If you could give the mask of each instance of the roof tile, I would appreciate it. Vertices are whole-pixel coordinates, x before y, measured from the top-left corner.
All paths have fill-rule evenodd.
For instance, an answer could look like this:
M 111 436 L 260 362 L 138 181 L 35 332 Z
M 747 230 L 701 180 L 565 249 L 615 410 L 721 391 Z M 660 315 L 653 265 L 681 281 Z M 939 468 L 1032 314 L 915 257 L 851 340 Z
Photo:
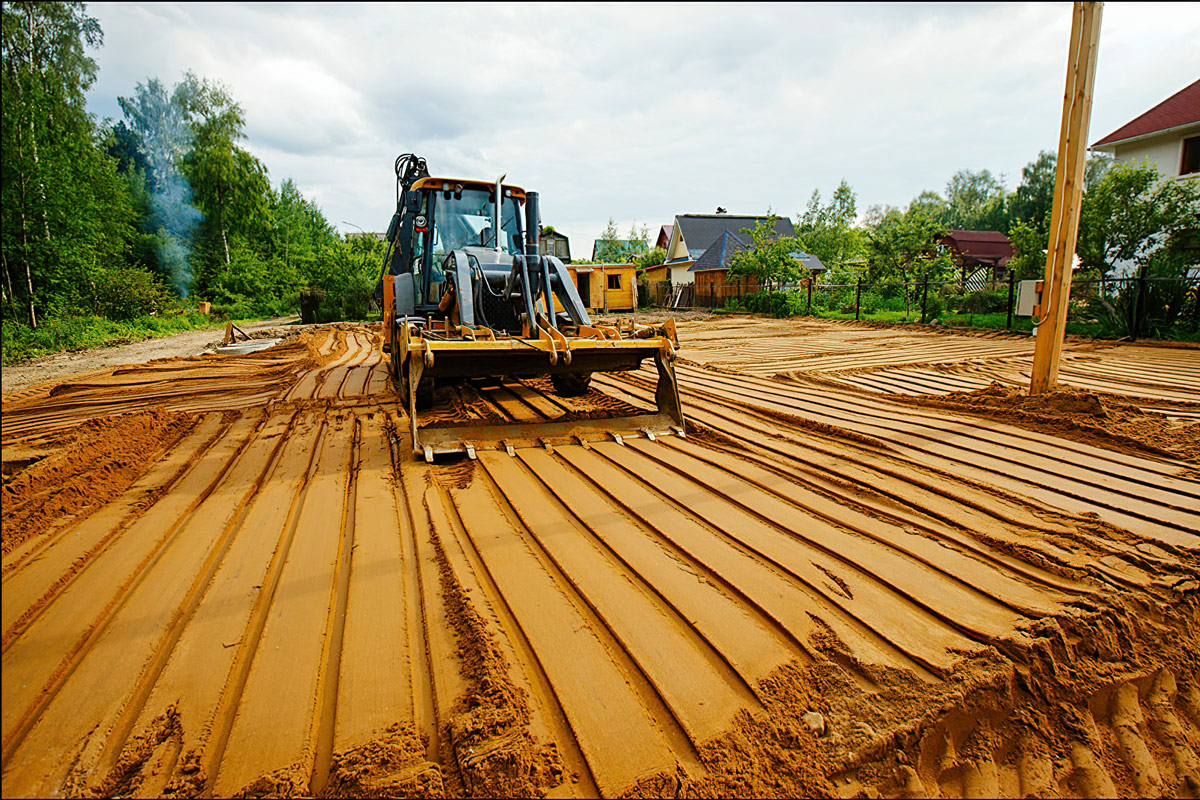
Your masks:
M 1200 79 L 1191 84 L 1092 145 L 1093 148 L 1178 127 L 1192 123 L 1200 122 Z

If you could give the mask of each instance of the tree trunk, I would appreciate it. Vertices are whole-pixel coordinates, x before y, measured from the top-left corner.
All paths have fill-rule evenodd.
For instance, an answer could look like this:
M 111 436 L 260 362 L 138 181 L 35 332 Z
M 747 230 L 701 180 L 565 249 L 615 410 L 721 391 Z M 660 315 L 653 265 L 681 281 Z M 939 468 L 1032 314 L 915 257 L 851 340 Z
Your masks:
M 26 183 L 23 175 L 20 181 L 21 204 L 20 211 L 23 262 L 25 270 L 27 293 L 29 322 L 32 329 L 36 330 L 37 324 L 29 263 L 31 258 L 30 254 L 25 210 L 27 203 Z
M 10 269 L 7 260 L 7 253 L 0 249 L 0 260 L 3 264 L 5 278 L 3 301 L 5 305 L 11 305 L 15 299 L 13 291 Z
M 29 259 L 25 258 L 25 268 L 26 286 L 28 294 L 28 312 L 29 322 L 32 329 L 36 330 L 37 326 L 37 319 L 34 304 L 34 297 L 29 263 Z
M 225 228 L 222 226 L 221 233 L 224 250 L 225 264 L 228 269 L 231 263 L 230 253 Z
M 41 203 L 39 214 L 42 223 L 44 238 L 48 244 L 51 240 L 46 213 L 47 204 L 45 186 L 40 174 L 39 163 L 32 102 L 28 105 L 28 118 L 32 165 Z M 35 63 L 34 32 L 32 8 L 32 4 L 26 4 L 30 49 L 30 72 L 37 72 L 37 64 Z M 26 266 L 28 272 L 28 260 Z

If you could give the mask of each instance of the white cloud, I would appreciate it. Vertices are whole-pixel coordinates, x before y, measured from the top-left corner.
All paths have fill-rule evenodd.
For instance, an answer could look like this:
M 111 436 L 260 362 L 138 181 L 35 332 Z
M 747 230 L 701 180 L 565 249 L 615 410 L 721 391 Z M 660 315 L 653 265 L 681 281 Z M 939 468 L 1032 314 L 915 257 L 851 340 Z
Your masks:
M 654 232 L 677 213 L 726 207 L 735 212 L 795 214 L 816 187 L 826 196 L 845 177 L 858 192 L 860 209 L 874 203 L 903 205 L 924 188 L 940 189 L 957 169 L 989 169 L 1015 184 L 1022 166 L 1057 143 L 1071 4 L 771 4 L 757 5 L 659 4 L 611 5 L 417 4 L 339 5 L 101 3 L 88 6 L 105 31 L 98 82 L 88 94 L 93 112 L 119 117 L 116 99 L 152 75 L 172 84 L 187 70 L 224 82 L 246 110 L 248 147 L 266 163 L 275 182 L 291 177 L 322 206 L 331 222 L 382 230 L 394 204 L 392 163 L 398 152 L 418 151 L 439 174 L 493 177 L 500 173 L 542 194 L 545 220 L 572 237 L 575 253 L 586 254 L 611 215 L 625 231 L 635 219 Z M 1107 3 L 1104 14 L 1091 139 L 1096 140 L 1200 76 L 1200 5 Z

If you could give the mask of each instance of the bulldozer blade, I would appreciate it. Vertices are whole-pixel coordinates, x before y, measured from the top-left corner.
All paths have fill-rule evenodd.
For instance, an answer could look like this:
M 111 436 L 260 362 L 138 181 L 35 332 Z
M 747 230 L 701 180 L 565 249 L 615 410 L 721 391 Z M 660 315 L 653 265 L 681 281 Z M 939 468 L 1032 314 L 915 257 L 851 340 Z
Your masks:
M 418 430 L 419 444 L 413 450 L 430 462 L 436 455 L 464 454 L 473 459 L 477 450 L 489 448 L 501 449 L 513 455 L 518 447 L 542 446 L 548 441 L 572 442 L 576 440 L 591 442 L 605 440 L 621 440 L 643 437 L 651 440 L 659 436 L 681 435 L 683 429 L 667 414 L 647 414 L 591 420 L 579 420 L 562 422 L 514 423 L 494 425 L 468 425 L 422 428 Z
M 436 455 L 464 454 L 472 458 L 478 449 L 493 446 L 508 450 L 550 438 L 605 439 L 683 435 L 685 424 L 673 365 L 674 348 L 668 338 L 615 339 L 567 338 L 561 336 L 536 340 L 513 339 L 491 340 L 449 339 L 420 339 L 420 346 L 414 346 L 400 371 L 402 400 L 409 416 L 413 453 L 431 462 Z M 647 357 L 653 359 L 657 369 L 656 412 L 621 417 L 563 422 L 516 422 L 497 425 L 462 425 L 417 427 L 416 392 L 422 381 L 456 381 L 473 378 L 512 378 L 636 370 Z

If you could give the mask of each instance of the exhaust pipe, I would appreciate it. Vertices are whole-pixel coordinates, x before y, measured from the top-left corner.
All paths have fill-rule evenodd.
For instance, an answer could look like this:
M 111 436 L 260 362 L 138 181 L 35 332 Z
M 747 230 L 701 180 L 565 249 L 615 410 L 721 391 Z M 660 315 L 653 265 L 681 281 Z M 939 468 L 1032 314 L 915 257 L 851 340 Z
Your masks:
M 500 227 L 502 219 L 502 182 L 507 174 L 503 174 L 496 179 L 495 190 L 495 200 L 493 214 L 493 232 L 494 248 L 497 253 L 502 252 L 502 232 Z
M 540 256 L 539 250 L 540 236 L 540 216 L 539 197 L 537 192 L 526 192 L 526 261 L 535 269 L 540 266 L 545 315 L 551 327 L 557 328 L 553 307 L 551 281 L 548 261 Z

